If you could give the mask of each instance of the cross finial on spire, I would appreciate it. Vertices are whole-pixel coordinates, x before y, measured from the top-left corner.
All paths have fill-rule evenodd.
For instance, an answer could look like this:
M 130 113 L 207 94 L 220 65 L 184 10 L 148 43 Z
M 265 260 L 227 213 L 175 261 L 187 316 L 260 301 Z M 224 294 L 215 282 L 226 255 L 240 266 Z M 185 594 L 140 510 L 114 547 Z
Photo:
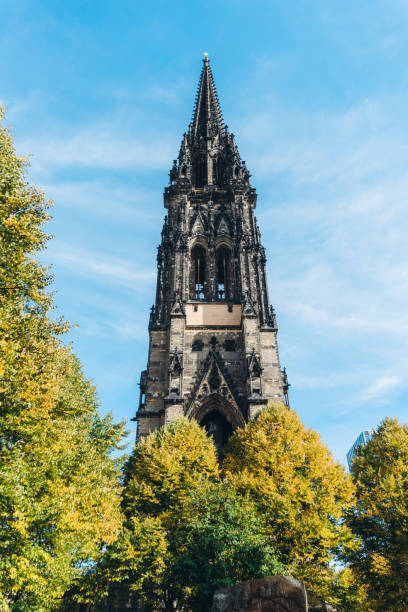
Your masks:
M 204 52 L 203 55 L 204 57 L 203 61 L 205 62 L 209 62 L 209 56 L 208 52 Z

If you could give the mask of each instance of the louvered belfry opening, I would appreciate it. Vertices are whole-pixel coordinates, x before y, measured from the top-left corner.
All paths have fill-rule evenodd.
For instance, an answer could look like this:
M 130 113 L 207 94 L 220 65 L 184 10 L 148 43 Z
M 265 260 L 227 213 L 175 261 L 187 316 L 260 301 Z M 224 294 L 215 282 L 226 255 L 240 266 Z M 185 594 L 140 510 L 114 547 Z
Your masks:
M 222 245 L 217 249 L 216 254 L 217 285 L 217 300 L 232 300 L 232 289 L 231 250 L 226 246 Z
M 190 292 L 191 299 L 198 300 L 204 300 L 206 296 L 207 254 L 205 249 L 201 244 L 197 244 L 192 250 L 191 255 L 191 269 Z

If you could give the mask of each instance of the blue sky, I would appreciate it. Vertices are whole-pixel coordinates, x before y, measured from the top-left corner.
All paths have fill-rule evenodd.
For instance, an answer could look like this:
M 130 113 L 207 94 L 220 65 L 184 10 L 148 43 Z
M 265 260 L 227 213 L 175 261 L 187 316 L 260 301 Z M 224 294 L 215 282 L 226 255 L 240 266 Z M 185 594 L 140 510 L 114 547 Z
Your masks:
M 292 404 L 307 425 L 319 431 L 337 459 L 341 460 L 361 430 L 375 427 L 387 415 L 407 421 L 408 328 L 407 323 L 408 284 L 407 250 L 408 138 L 408 4 L 407 0 L 365 1 L 272 0 L 164 1 L 14 1 L 0 0 L 1 102 L 7 106 L 7 117 L 19 154 L 32 154 L 29 179 L 43 188 L 55 204 L 48 230 L 55 236 L 43 258 L 54 266 L 57 312 L 78 325 L 69 336 L 88 376 L 97 384 L 103 411 L 111 410 L 117 419 L 133 417 L 138 403 L 138 380 L 147 358 L 147 321 L 155 290 L 155 257 L 164 215 L 162 194 L 184 130 L 190 121 L 203 52 L 208 50 L 225 120 L 234 133 L 259 195 L 257 213 L 267 254 L 270 295 L 278 316 L 281 363 L 288 369 Z M 134 440 L 134 424 L 129 422 L 129 442 Z

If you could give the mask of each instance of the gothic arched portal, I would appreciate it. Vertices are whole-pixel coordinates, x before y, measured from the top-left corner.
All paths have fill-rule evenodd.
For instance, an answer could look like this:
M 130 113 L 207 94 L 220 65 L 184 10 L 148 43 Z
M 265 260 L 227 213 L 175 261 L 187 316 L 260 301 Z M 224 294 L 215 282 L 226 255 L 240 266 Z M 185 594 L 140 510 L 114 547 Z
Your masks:
M 206 428 L 207 432 L 213 436 L 215 444 L 219 453 L 233 431 L 239 427 L 244 427 L 245 420 L 240 410 L 226 399 L 217 393 L 211 393 L 201 404 L 197 404 L 190 409 L 186 416 L 191 419 L 194 418 L 198 423 Z
M 211 412 L 207 413 L 200 423 L 206 430 L 208 434 L 212 437 L 219 456 L 223 447 L 224 447 L 233 431 L 231 423 L 217 410 L 212 410 Z

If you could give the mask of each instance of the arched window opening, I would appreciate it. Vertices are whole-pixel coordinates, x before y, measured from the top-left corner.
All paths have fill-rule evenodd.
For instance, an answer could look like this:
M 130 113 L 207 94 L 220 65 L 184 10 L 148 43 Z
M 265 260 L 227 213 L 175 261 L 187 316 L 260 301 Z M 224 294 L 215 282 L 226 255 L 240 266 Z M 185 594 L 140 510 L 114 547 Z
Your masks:
M 232 299 L 232 285 L 231 262 L 231 252 L 229 248 L 225 246 L 222 246 L 217 249 L 216 261 L 217 273 L 217 298 L 220 300 L 228 300 Z
M 145 405 L 146 400 L 147 380 L 147 371 L 145 370 L 141 372 L 140 383 L 139 382 L 140 390 L 140 397 L 139 406 L 142 407 Z
M 196 245 L 191 252 L 191 272 L 190 295 L 191 299 L 200 300 L 205 300 L 206 296 L 205 294 L 206 288 L 206 250 L 200 245 Z

